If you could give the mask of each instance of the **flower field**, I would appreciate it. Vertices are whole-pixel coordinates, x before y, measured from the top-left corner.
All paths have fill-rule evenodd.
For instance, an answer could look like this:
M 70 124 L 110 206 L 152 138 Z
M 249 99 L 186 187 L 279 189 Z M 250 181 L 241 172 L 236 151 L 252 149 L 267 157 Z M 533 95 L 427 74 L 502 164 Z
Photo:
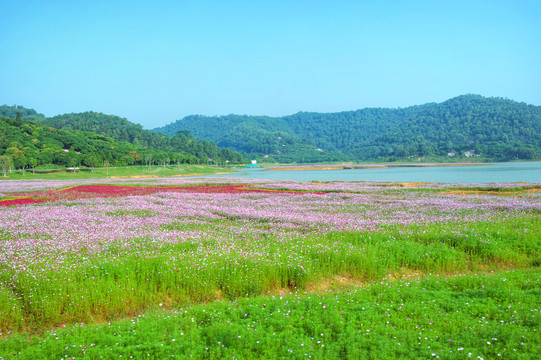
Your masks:
M 88 181 L 0 181 L 0 358 L 156 358 L 266 358 L 451 358 L 482 357 L 533 358 L 540 353 L 541 295 L 539 291 L 541 256 L 541 197 L 520 195 L 538 190 L 541 184 L 428 184 L 411 187 L 396 183 L 359 182 L 306 183 L 228 179 L 168 178 Z M 465 189 L 506 193 L 512 190 L 516 196 L 474 194 L 458 195 L 452 191 Z

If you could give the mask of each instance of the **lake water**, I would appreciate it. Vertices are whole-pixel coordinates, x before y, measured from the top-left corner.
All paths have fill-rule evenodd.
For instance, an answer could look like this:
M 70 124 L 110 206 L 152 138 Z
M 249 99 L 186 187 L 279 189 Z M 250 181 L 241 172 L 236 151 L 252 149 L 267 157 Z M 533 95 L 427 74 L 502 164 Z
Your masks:
M 239 173 L 213 176 L 277 180 L 314 181 L 382 181 L 415 182 L 464 183 L 491 183 L 514 182 L 541 182 L 541 161 L 534 162 L 519 162 L 497 163 L 488 165 L 474 166 L 428 167 L 416 167 L 369 169 L 323 170 L 275 171 L 265 171 L 261 168 L 239 170 Z

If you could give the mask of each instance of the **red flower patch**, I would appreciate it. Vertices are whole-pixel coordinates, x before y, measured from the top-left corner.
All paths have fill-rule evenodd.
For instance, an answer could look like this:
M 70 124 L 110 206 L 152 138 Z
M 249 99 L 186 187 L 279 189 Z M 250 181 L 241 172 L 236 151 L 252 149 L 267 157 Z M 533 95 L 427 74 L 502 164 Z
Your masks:
M 276 192 L 284 192 L 280 190 L 255 189 L 250 188 L 245 185 L 210 185 L 188 186 L 167 186 L 163 187 L 157 186 L 128 186 L 106 185 L 83 185 L 55 191 L 27 193 L 25 198 L 5 200 L 0 202 L 0 206 L 23 205 L 28 204 L 62 200 L 73 200 L 85 198 L 110 197 L 117 197 L 152 194 L 160 192 L 210 193 L 229 193 L 233 194 L 242 193 L 262 193 L 271 191 Z M 285 191 L 289 193 L 304 193 L 295 191 Z
M 14 199 L 0 200 L 0 206 L 8 207 L 9 206 L 22 205 L 40 203 L 44 202 L 47 200 L 39 199 L 40 200 L 29 198 L 18 198 Z

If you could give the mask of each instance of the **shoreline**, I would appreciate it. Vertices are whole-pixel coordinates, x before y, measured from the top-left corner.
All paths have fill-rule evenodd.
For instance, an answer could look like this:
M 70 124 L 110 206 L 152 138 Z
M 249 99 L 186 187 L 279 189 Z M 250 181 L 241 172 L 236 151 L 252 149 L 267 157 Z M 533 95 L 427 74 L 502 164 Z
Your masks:
M 348 164 L 326 165 L 289 165 L 268 167 L 263 169 L 265 171 L 291 171 L 314 170 L 338 170 L 361 169 L 379 169 L 403 167 L 442 167 L 475 166 L 494 165 L 491 163 L 420 163 L 418 164 Z

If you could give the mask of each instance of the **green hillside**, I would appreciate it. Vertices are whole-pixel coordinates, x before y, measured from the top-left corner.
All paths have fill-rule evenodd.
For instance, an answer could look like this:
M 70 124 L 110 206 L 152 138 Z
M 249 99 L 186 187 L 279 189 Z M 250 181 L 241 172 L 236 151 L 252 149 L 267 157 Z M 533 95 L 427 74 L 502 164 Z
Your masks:
M 191 154 L 176 152 L 167 153 L 150 150 L 127 142 L 118 141 L 108 137 L 90 132 L 56 129 L 45 125 L 23 120 L 0 117 L 0 164 L 3 170 L 9 169 L 34 168 L 40 165 L 57 165 L 65 167 L 74 167 L 85 166 L 90 167 L 109 166 L 120 166 L 168 162 L 189 163 L 198 163 L 199 159 Z
M 242 162 L 243 158 L 240 153 L 226 149 L 219 148 L 215 143 L 195 138 L 190 132 L 184 131 L 172 136 L 154 133 L 117 116 L 93 112 L 76 113 L 60 115 L 48 118 L 31 109 L 27 109 L 21 106 L 5 106 L 0 106 L 0 116 L 3 116 L 3 125 L 0 129 L 0 155 L 4 154 L 9 155 L 17 149 L 17 153 L 28 153 L 36 150 L 38 154 L 49 151 L 65 153 L 41 160 L 42 155 L 29 155 L 24 157 L 37 158 L 37 164 L 48 163 L 63 165 L 74 163 L 85 164 L 83 155 L 93 153 L 97 156 L 100 162 L 105 160 L 119 165 L 145 163 L 155 163 L 159 164 L 175 162 L 184 163 L 210 163 L 223 164 L 227 162 L 236 163 Z M 73 148 L 75 154 L 79 152 L 78 160 L 64 161 L 66 150 Z M 51 142 L 44 143 L 33 131 L 38 128 L 38 132 L 55 139 L 53 147 Z M 129 149 L 137 153 L 132 160 L 120 154 L 119 149 Z M 88 142 L 95 140 L 110 142 L 110 144 L 99 144 L 87 145 Z M 17 121 L 9 121 L 17 116 L 17 112 L 21 118 Z M 20 126 L 23 123 L 32 129 L 26 129 Z M 103 150 L 111 146 L 115 149 Z M 30 143 L 33 138 L 35 143 Z
M 464 95 L 442 102 L 396 109 L 372 108 L 334 113 L 318 113 L 302 112 L 288 116 L 274 117 L 229 115 L 217 117 L 189 116 L 153 131 L 171 135 L 180 130 L 191 131 L 195 136 L 252 156 L 268 156 L 281 161 L 318 161 L 310 155 L 317 153 L 321 157 L 355 160 L 370 160 L 391 161 L 423 158 L 438 159 L 451 159 L 474 158 L 498 161 L 518 159 L 541 159 L 541 107 L 499 98 L 488 98 L 477 95 Z

